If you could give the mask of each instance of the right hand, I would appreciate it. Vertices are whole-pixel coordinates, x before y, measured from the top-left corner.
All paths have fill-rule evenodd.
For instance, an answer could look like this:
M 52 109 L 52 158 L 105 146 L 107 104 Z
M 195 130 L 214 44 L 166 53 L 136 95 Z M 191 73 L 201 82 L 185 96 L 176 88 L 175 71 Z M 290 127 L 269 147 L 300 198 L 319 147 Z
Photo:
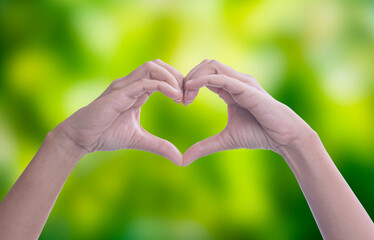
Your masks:
M 304 135 L 314 132 L 295 112 L 285 105 L 279 102 L 272 97 L 262 88 L 254 77 L 240 72 L 215 60 L 206 60 L 191 70 L 184 80 L 184 90 L 185 90 L 183 102 L 184 105 L 190 104 L 196 97 L 200 88 L 205 86 L 215 93 L 226 102 L 228 109 L 228 121 L 227 125 L 223 131 L 213 136 L 195 144 L 186 151 L 183 156 L 183 165 L 186 166 L 201 157 L 217 152 L 232 149 L 245 148 L 252 149 L 256 148 L 269 149 L 281 153 L 283 147 L 289 147 Z
M 178 165 L 182 165 L 182 156 L 178 149 L 171 143 L 165 140 L 155 136 L 146 131 L 140 124 L 139 120 L 141 107 L 152 93 L 156 91 L 160 91 L 166 96 L 173 99 L 177 103 L 181 102 L 183 95 L 181 88 L 183 81 L 183 75 L 174 68 L 160 60 L 156 60 L 147 62 L 133 71 L 127 76 L 116 80 L 95 100 L 88 105 L 79 110 L 56 127 L 53 131 L 57 131 L 59 135 L 73 143 L 75 147 L 85 152 L 102 151 L 108 151 L 122 149 L 138 149 L 148 151 L 163 156 Z

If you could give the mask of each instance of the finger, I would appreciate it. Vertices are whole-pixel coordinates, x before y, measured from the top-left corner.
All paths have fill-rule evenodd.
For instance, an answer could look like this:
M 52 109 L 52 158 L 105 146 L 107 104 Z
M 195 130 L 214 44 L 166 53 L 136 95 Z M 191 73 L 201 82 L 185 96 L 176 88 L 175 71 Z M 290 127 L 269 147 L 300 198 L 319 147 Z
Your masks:
M 186 88 L 190 90 L 198 89 L 205 86 L 220 88 L 224 88 L 226 90 L 231 94 L 235 94 L 234 95 L 242 93 L 249 86 L 234 78 L 229 77 L 225 75 L 219 74 L 221 75 L 214 74 L 210 74 L 212 75 L 204 75 L 196 77 L 197 78 L 192 79 L 185 84 Z
M 184 95 L 183 99 L 184 105 L 188 105 L 188 104 L 192 103 L 198 94 L 199 90 L 186 89 L 185 87 L 184 91 Z M 202 71 L 199 69 L 204 69 L 204 66 L 206 66 L 213 60 L 206 59 L 205 60 L 191 70 L 187 75 L 184 81 L 184 84 L 190 80 L 195 74 L 197 72 Z
M 164 68 L 168 71 L 174 76 L 178 83 L 179 88 L 182 92 L 183 86 L 183 78 L 184 78 L 182 74 L 176 69 L 170 65 L 166 63 L 159 59 L 155 59 L 154 62 Z M 182 101 L 176 100 L 175 101 L 176 103 L 180 103 Z
M 180 88 L 182 89 L 183 85 L 183 78 L 184 78 L 182 74 L 177 69 L 170 65 L 166 63 L 159 59 L 154 60 L 155 63 L 168 70 L 176 79 L 178 83 Z
M 225 134 L 223 130 L 223 132 L 217 134 L 201 141 L 196 143 L 189 148 L 183 155 L 183 160 L 182 164 L 184 167 L 187 166 L 197 159 L 217 152 L 227 150 L 231 148 L 225 144 L 224 137 Z
M 165 82 L 155 80 L 147 79 L 143 79 L 136 82 L 125 88 L 116 90 L 111 93 L 108 97 L 111 97 L 111 103 L 116 111 L 121 112 L 125 111 L 131 107 L 136 103 L 137 99 L 147 93 L 147 97 L 156 91 L 160 92 L 166 96 L 173 99 L 181 100 L 183 96 L 182 95 L 181 91 L 177 90 Z
M 202 75 L 208 75 L 219 74 L 226 75 L 232 78 L 234 78 L 242 82 L 253 86 L 261 91 L 265 91 L 259 84 L 256 79 L 252 76 L 251 75 L 242 73 L 238 71 L 233 68 L 222 63 L 217 60 L 211 60 L 205 64 L 201 67 L 198 68 L 194 73 L 189 76 L 189 79 L 185 80 L 185 84 L 191 79 L 195 78 Z M 197 92 L 192 90 L 188 90 L 184 95 L 184 101 L 188 102 L 192 102 L 195 98 L 197 94 Z
M 264 111 L 267 111 L 265 105 L 266 107 L 271 99 L 272 99 L 270 95 L 266 94 L 254 87 L 250 85 L 244 83 L 234 78 L 229 77 L 225 75 L 218 75 L 210 75 L 200 76 L 187 82 L 185 86 L 188 89 L 198 89 L 204 86 L 215 87 L 222 88 L 227 91 L 239 106 L 246 109 L 256 116 L 261 116 Z
M 205 69 L 206 75 L 211 74 L 213 74 L 212 69 L 213 68 L 207 68 L 207 67 L 212 60 L 206 59 L 192 70 L 189 73 L 186 77 L 184 81 L 184 85 L 185 84 L 192 78 L 194 78 L 195 74 L 200 72 L 204 72 Z M 199 90 L 189 89 L 185 87 L 184 90 L 183 103 L 184 105 L 188 105 L 193 102 L 198 94 Z
M 197 96 L 199 92 L 199 89 L 191 89 L 185 88 L 184 90 L 183 101 L 184 102 L 182 102 L 184 106 L 186 106 L 190 104 L 194 101 Z
M 140 66 L 127 76 L 123 78 L 121 78 L 112 83 L 112 89 L 118 89 L 126 87 L 134 83 L 135 82 L 145 78 L 162 81 L 166 82 L 176 89 L 179 90 L 180 88 L 179 83 L 176 77 L 168 70 L 155 62 L 156 60 L 152 61 L 149 61 Z
M 150 61 L 146 62 L 143 66 L 149 74 L 150 79 L 165 81 L 175 88 L 177 89 L 181 89 L 180 88 L 177 78 L 169 71 L 165 68 L 156 63 L 155 60 L 154 61 Z
M 144 94 L 145 93 L 152 93 L 156 91 L 158 91 L 162 93 L 166 96 L 173 99 L 182 99 L 182 93 L 181 91 L 174 88 L 166 82 L 144 78 L 144 79 L 141 80 L 136 82 L 124 89 L 123 90 L 123 91 L 127 96 L 132 97 L 137 97 Z
M 222 88 L 209 86 L 206 86 L 208 89 L 217 94 L 218 94 L 221 99 L 223 99 L 226 104 L 234 104 L 236 103 L 234 99 L 232 97 L 227 91 Z
M 149 95 L 148 91 L 147 93 L 143 93 L 145 94 L 139 96 L 136 101 L 133 105 L 134 108 L 139 108 L 148 100 L 149 96 L 148 93 Z
M 137 145 L 133 148 L 146 151 L 154 153 L 164 157 L 168 159 L 178 166 L 182 166 L 182 155 L 178 149 L 171 143 L 170 142 L 155 136 L 144 130 L 141 130 L 141 131 L 137 137 L 139 138 L 137 142 Z
M 189 80 L 201 75 L 220 74 L 226 75 L 230 77 L 235 78 L 243 82 L 250 82 L 251 78 L 255 79 L 251 76 L 252 75 L 242 73 L 229 66 L 224 64 L 217 60 L 213 59 L 208 61 L 207 64 L 205 64 L 198 68 L 191 74 L 187 80 Z
M 194 73 L 200 68 L 205 65 L 212 60 L 206 59 L 204 60 L 193 68 L 186 76 L 184 79 L 187 80 L 189 80 Z
M 192 69 L 186 76 L 183 81 L 183 85 L 187 82 L 194 73 L 200 68 L 205 65 L 211 60 L 208 59 L 206 59 Z M 183 102 L 182 102 L 185 106 L 191 103 L 194 100 L 186 101 L 185 100 L 185 96 L 197 96 L 198 92 L 198 90 L 192 90 L 188 90 L 183 87 L 184 93 Z M 188 99 L 195 99 L 190 97 L 189 97 Z M 190 92 L 192 91 L 192 93 Z

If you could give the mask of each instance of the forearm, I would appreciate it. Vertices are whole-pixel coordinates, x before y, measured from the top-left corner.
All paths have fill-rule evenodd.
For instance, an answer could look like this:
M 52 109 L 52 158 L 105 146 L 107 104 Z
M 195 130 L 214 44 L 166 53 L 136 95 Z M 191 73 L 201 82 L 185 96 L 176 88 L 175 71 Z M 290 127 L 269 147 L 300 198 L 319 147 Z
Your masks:
M 326 151 L 317 134 L 311 133 L 291 146 L 281 149 L 281 155 L 283 156 L 293 172 L 305 196 L 320 230 L 325 239 L 374 239 L 374 225 L 367 213 L 338 170 Z
M 85 154 L 69 145 L 70 143 L 62 138 L 52 131 L 47 136 L 38 152 L 9 192 L 0 204 L 0 239 L 37 239 L 40 234 L 59 193 L 64 183 L 78 161 Z

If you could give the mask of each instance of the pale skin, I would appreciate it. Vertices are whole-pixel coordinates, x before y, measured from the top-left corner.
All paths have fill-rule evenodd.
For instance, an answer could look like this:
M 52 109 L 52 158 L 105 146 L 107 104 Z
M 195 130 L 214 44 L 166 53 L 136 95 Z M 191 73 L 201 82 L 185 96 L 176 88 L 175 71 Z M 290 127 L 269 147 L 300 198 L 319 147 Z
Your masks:
M 109 151 L 121 149 L 139 149 L 155 153 L 165 157 L 177 165 L 187 166 L 199 158 L 220 151 L 243 148 L 251 149 L 260 148 L 275 151 L 283 157 L 294 174 L 305 196 L 324 239 L 374 239 L 374 224 L 334 164 L 316 133 L 292 110 L 269 95 L 252 76 L 237 71 L 215 60 L 205 60 L 193 69 L 184 77 L 176 69 L 160 60 L 154 60 L 141 66 L 125 77 L 116 80 L 94 101 L 77 112 L 60 124 L 47 135 L 41 147 L 26 169 L 0 204 L 0 239 L 37 239 L 41 232 L 59 193 L 68 176 L 81 158 L 86 154 L 96 151 Z M 154 136 L 143 129 L 139 123 L 140 109 L 154 91 L 159 91 L 177 103 L 190 104 L 198 94 L 198 90 L 205 86 L 225 101 L 228 107 L 228 122 L 226 128 L 220 133 L 193 145 L 182 155 L 172 143 Z

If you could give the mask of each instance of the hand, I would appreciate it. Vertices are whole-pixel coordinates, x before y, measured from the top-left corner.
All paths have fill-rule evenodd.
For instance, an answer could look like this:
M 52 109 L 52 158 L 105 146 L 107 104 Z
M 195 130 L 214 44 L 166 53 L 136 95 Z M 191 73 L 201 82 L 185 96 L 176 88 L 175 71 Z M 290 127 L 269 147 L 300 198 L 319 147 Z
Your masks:
M 183 105 L 189 105 L 196 97 L 200 88 L 204 86 L 217 94 L 227 103 L 228 111 L 228 123 L 224 130 L 218 134 L 197 143 L 190 147 L 183 155 L 183 166 L 187 166 L 198 158 L 217 152 L 226 150 L 243 148 L 254 149 L 260 148 L 267 149 L 280 153 L 282 147 L 287 147 L 302 137 L 304 133 L 312 132 L 311 128 L 295 113 L 287 106 L 277 101 L 267 93 L 251 75 L 241 73 L 215 60 L 205 60 L 194 68 L 184 79 L 184 91 Z
M 182 162 L 182 157 L 179 151 L 174 145 L 167 141 L 151 134 L 141 127 L 139 120 L 140 114 L 140 108 L 147 100 L 150 95 L 156 91 L 160 91 L 166 96 L 173 99 L 178 103 L 182 101 L 182 94 L 181 87 L 183 83 L 183 75 L 174 68 L 158 59 L 146 63 L 139 67 L 127 76 L 116 80 L 107 88 L 101 96 L 85 107 L 79 110 L 54 129 L 61 135 L 70 140 L 74 145 L 87 152 L 100 151 L 108 151 L 122 149 L 139 149 L 155 153 L 163 156 L 169 159 L 179 166 Z

